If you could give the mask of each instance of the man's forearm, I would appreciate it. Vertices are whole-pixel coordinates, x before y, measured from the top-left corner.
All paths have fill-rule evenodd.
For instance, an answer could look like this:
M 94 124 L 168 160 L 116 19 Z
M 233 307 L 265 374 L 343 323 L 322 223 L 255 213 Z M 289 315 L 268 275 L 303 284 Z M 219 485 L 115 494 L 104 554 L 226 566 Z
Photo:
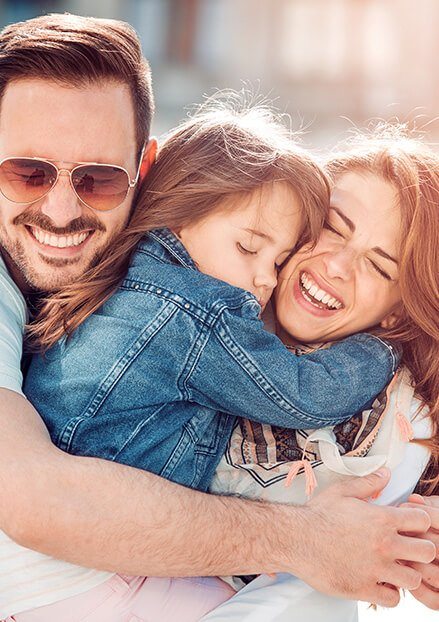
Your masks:
M 302 532 L 300 512 L 293 508 L 246 502 L 237 498 L 216 497 L 179 486 L 152 474 L 104 460 L 72 456 L 58 450 L 52 443 L 40 418 L 29 403 L 12 392 L 1 390 L 2 412 L 14 412 L 11 416 L 0 415 L 0 485 L 7 504 L 0 504 L 0 527 L 20 544 L 78 564 L 130 574 L 176 576 L 268 572 L 292 569 L 282 552 L 292 548 L 291 527 L 294 523 L 296 533 Z M 267 517 L 280 528 L 277 538 L 265 538 Z
M 323 592 L 385 604 L 395 604 L 395 594 L 385 583 L 413 589 L 419 584 L 420 576 L 414 569 L 401 566 L 397 560 L 404 559 L 429 562 L 434 558 L 435 548 L 430 542 L 416 538 L 402 538 L 397 532 L 425 533 L 431 524 L 423 510 L 374 507 L 363 500 L 380 490 L 388 480 L 388 474 L 349 481 L 326 490 L 304 507 L 282 506 L 209 495 L 179 486 L 154 475 L 107 461 L 66 455 L 52 445 L 38 415 L 24 399 L 3 389 L 2 402 L 14 416 L 0 414 L 0 485 L 7 504 L 0 504 L 0 527 L 20 544 L 77 564 L 131 574 L 178 576 L 220 574 L 242 574 L 289 571 Z

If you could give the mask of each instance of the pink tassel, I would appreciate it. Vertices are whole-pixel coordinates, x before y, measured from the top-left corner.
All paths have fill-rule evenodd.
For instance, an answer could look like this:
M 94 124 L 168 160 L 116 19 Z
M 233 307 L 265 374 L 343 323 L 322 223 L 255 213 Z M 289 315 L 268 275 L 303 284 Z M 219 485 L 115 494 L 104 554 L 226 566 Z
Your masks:
M 304 466 L 306 482 L 306 494 L 308 499 L 310 499 L 314 491 L 317 486 L 317 481 L 311 464 L 308 460 L 304 460 Z
M 302 460 L 294 462 L 289 471 L 285 483 L 286 487 L 290 486 L 292 482 L 302 467 L 304 469 L 306 485 L 306 494 L 308 499 L 311 498 L 314 491 L 317 486 L 317 481 L 312 468 L 310 461 L 306 459 L 302 459 Z
M 304 460 L 298 460 L 300 461 L 295 461 L 292 465 L 288 473 L 285 483 L 285 487 L 289 487 L 301 468 L 305 466 L 303 464 Z
M 402 441 L 407 442 L 414 438 L 414 433 L 411 424 L 400 410 L 396 412 L 397 423 Z

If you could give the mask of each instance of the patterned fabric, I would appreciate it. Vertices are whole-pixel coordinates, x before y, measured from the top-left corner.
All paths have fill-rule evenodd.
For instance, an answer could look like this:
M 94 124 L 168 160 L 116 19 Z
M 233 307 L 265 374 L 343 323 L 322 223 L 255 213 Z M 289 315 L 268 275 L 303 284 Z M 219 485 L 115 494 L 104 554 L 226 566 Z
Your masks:
M 280 465 L 297 461 L 305 458 L 311 462 L 314 467 L 321 464 L 321 460 L 318 442 L 308 440 L 310 434 L 314 430 L 294 430 L 261 424 L 244 419 L 240 419 L 237 423 L 227 448 L 225 456 L 228 464 L 238 469 L 245 469 L 264 488 L 285 479 L 288 471 L 284 469 L 279 469 Z M 385 389 L 374 401 L 370 410 L 363 411 L 350 419 L 337 425 L 332 429 L 341 455 L 363 456 L 367 455 L 380 427 L 381 418 L 387 403 L 387 394 Z M 299 473 L 303 472 L 302 468 Z

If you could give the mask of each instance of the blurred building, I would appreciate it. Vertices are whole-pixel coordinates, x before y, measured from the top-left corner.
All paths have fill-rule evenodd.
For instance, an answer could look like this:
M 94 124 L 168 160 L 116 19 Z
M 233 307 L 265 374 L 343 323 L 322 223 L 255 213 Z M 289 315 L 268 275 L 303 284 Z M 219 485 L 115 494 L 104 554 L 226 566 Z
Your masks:
M 416 118 L 420 128 L 437 115 L 439 100 L 439 83 L 436 66 L 439 55 L 439 0 L 96 0 L 92 3 L 88 0 L 0 0 L 0 20 L 3 24 L 50 11 L 68 11 L 81 14 L 125 19 L 135 27 L 141 37 L 145 53 L 152 65 L 158 112 L 155 129 L 158 133 L 181 118 L 185 107 L 202 100 L 203 94 L 225 87 L 240 88 L 243 80 L 253 85 L 254 90 L 274 98 L 279 109 L 291 114 L 295 123 L 310 126 L 312 140 L 323 143 L 331 142 L 354 123 L 362 125 L 367 119 L 397 116 L 403 121 Z M 433 141 L 439 136 L 439 122 L 433 121 L 426 127 Z

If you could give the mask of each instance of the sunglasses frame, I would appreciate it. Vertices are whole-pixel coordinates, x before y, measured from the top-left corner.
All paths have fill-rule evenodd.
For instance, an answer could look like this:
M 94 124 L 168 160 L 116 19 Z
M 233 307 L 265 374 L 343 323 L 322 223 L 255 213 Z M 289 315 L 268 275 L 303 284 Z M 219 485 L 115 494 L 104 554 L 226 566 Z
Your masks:
M 128 170 L 121 166 L 108 163 L 84 162 L 59 161 L 61 165 L 70 164 L 76 165 L 71 169 L 57 167 L 56 161 L 47 158 L 22 156 L 9 156 L 0 160 L 0 168 L 4 162 L 12 160 L 29 160 L 48 164 L 56 170 L 56 177 L 54 182 L 49 189 L 49 190 L 33 201 L 15 201 L 6 196 L 0 186 L 0 193 L 9 201 L 16 204 L 26 205 L 30 205 L 46 197 L 53 189 L 56 185 L 61 174 L 67 174 L 69 177 L 70 184 L 76 196 L 82 204 L 88 208 L 98 212 L 107 211 L 111 211 L 121 205 L 125 200 L 130 190 L 136 186 L 138 182 L 145 149 L 145 144 L 141 152 L 140 158 L 135 177 L 131 178 Z M 128 181 L 128 185 L 123 199 L 116 205 L 108 209 L 101 209 L 93 207 L 83 200 L 78 194 L 73 183 L 72 176 L 76 170 L 86 166 L 91 166 L 115 168 L 125 173 Z

